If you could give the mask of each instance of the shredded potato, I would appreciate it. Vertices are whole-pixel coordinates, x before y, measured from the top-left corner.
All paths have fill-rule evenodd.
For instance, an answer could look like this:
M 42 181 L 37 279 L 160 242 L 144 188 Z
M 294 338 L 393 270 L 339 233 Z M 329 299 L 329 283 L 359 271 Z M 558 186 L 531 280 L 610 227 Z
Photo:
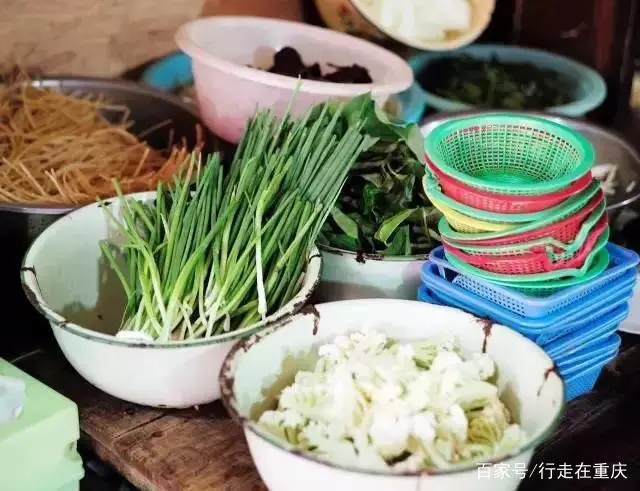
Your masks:
M 157 151 L 128 131 L 131 125 L 128 107 L 112 105 L 102 99 L 79 94 L 66 95 L 54 90 L 35 87 L 23 76 L 0 86 L 0 202 L 59 205 L 84 204 L 116 195 L 112 180 L 116 179 L 124 193 L 154 190 L 159 180 L 169 179 L 189 157 L 190 153 L 184 147 L 169 145 L 166 151 Z M 113 123 L 104 117 L 106 113 L 119 114 L 119 122 Z M 147 130 L 146 134 L 170 123 L 168 121 Z M 199 146 L 202 137 L 196 128 Z

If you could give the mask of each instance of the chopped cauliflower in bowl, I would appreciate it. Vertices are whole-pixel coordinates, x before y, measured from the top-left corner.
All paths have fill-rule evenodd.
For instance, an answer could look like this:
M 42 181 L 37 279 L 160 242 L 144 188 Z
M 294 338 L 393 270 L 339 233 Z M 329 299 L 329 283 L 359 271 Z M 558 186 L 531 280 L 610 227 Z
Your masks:
M 489 380 L 495 375 L 495 364 L 487 353 L 475 353 L 465 360 L 457 348 L 455 339 L 398 342 L 378 332 L 363 331 L 336 337 L 333 342 L 320 347 L 314 371 L 297 371 L 294 382 L 280 392 L 277 409 L 263 412 L 257 423 L 267 431 L 297 448 L 333 463 L 364 469 L 396 471 L 418 471 L 433 468 L 447 468 L 455 464 L 490 460 L 504 455 L 526 442 L 526 435 L 517 424 L 511 422 L 511 414 L 499 398 L 498 387 Z
M 270 491 L 371 490 L 513 490 L 519 485 L 518 470 L 526 466 L 534 450 L 555 426 L 563 408 L 564 386 L 544 351 L 514 331 L 450 308 L 401 300 L 356 300 L 323 304 L 285 324 L 269 329 L 237 345 L 224 363 L 220 376 L 223 401 L 235 419 L 242 423 L 254 462 Z M 482 481 L 478 471 L 497 464 L 513 467 L 512 478 Z

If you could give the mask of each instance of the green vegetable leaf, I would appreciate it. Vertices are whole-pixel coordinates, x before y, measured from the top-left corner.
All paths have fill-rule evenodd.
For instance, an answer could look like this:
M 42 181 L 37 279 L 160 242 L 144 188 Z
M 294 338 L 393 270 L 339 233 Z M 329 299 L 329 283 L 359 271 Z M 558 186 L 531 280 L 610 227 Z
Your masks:
M 414 213 L 415 209 L 411 208 L 400 211 L 391 217 L 384 220 L 377 232 L 375 233 L 374 238 L 386 244 L 388 244 L 389 239 L 398 227 Z
M 384 183 L 384 181 L 383 177 L 379 174 L 364 174 L 360 176 L 368 182 L 372 184 L 377 188 L 382 188 Z
M 424 137 L 421 132 L 417 125 L 412 125 L 406 137 L 408 147 L 411 150 L 418 162 L 423 162 L 424 154 Z
M 369 94 L 364 94 L 353 99 L 346 105 L 344 113 L 348 121 L 352 124 L 356 121 L 365 121 L 364 130 L 366 134 L 387 141 L 392 141 L 405 140 L 417 159 L 421 161 L 424 154 L 424 139 L 419 128 L 416 124 L 409 124 L 399 119 L 394 117 L 375 103 Z
M 336 206 L 341 213 L 332 213 L 332 217 L 323 225 L 323 232 L 330 245 L 340 248 L 346 248 L 347 243 L 352 243 L 348 250 L 376 254 L 421 254 L 427 252 L 433 244 L 432 236 L 435 225 L 427 218 L 434 210 L 422 188 L 422 178 L 425 173 L 423 161 L 423 137 L 417 125 L 399 121 L 377 106 L 369 95 L 365 94 L 353 99 L 345 105 L 343 113 L 345 125 L 361 124 L 363 133 L 375 139 L 365 150 L 351 169 Z
M 325 233 L 325 237 L 328 241 L 330 245 L 337 248 L 346 250 L 351 251 L 357 251 L 359 247 L 358 241 L 344 234 L 335 234 Z
M 382 251 L 383 255 L 395 256 L 400 255 L 407 255 L 411 254 L 410 230 L 408 224 L 397 229 L 397 233 L 395 234 L 391 243 L 387 248 Z
M 331 216 L 335 222 L 346 235 L 351 238 L 356 239 L 358 238 L 358 226 L 357 222 L 341 211 L 338 207 L 334 206 L 331 211 Z
M 372 215 L 377 218 L 378 214 L 376 205 L 377 201 L 377 197 L 382 193 L 382 190 L 374 185 L 368 184 L 363 187 L 362 195 L 364 210 L 363 210 L 365 214 Z
M 359 216 L 357 219 L 361 234 L 363 234 L 366 236 L 374 236 L 376 229 L 376 223 L 373 222 L 362 216 Z

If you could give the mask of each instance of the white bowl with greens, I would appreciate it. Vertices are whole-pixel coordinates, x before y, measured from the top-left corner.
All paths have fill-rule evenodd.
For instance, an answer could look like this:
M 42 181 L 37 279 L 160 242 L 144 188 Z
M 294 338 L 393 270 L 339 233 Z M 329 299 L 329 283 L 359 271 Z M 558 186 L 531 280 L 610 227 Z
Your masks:
M 421 284 L 420 271 L 431 249 L 438 245 L 437 224 L 440 214 L 430 203 L 424 192 L 421 182 L 424 175 L 423 152 L 423 137 L 416 125 L 407 126 L 398 124 L 384 134 L 374 146 L 361 154 L 351 171 L 339 198 L 323 227 L 318 242 L 323 258 L 322 278 L 315 297 L 320 301 L 366 298 L 388 298 L 415 299 L 417 288 Z
M 315 311 L 296 315 L 239 343 L 228 355 L 219 374 L 223 403 L 242 426 L 255 464 L 267 487 L 273 491 L 321 491 L 328 489 L 359 491 L 472 490 L 483 491 L 504 491 L 517 489 L 534 451 L 551 433 L 561 418 L 564 402 L 564 384 L 547 354 L 534 343 L 510 329 L 451 308 L 395 299 L 347 300 L 317 305 Z M 491 476 L 502 468 L 511 470 L 499 480 Z
M 319 244 L 318 247 L 322 257 L 322 271 L 321 280 L 314 294 L 314 300 L 318 302 L 328 302 L 342 300 L 373 298 L 394 298 L 410 300 L 415 299 L 417 295 L 417 290 L 421 283 L 420 274 L 423 266 L 428 258 L 428 254 L 405 256 L 385 256 L 351 251 Z
M 123 238 L 98 204 L 84 207 L 65 216 L 46 229 L 31 246 L 23 262 L 22 278 L 24 289 L 31 303 L 47 318 L 62 352 L 76 371 L 97 388 L 115 397 L 139 404 L 157 407 L 187 407 L 207 403 L 220 398 L 219 386 L 216 381 L 223 359 L 236 341 L 300 310 L 310 297 L 319 279 L 321 260 L 317 251 L 311 254 L 298 291 L 284 306 L 262 320 L 219 334 L 182 339 L 154 340 L 144 331 L 120 331 L 127 302 L 126 295 L 115 272 L 104 258 L 100 244 L 102 240 L 117 245 Z M 152 203 L 156 195 L 152 192 L 127 196 L 143 203 Z M 112 199 L 109 209 L 116 216 L 121 215 L 120 202 Z M 223 330 L 224 326 L 218 323 L 217 328 Z M 179 323 L 180 313 L 174 319 Z

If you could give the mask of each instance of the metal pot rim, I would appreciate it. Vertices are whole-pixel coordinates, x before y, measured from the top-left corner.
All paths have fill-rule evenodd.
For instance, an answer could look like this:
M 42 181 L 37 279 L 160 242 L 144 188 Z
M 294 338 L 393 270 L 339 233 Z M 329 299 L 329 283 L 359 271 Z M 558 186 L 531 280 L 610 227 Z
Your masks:
M 79 91 L 95 91 L 118 90 L 156 99 L 174 106 L 199 120 L 200 118 L 194 106 L 190 105 L 171 93 L 164 92 L 152 87 L 138 84 L 127 80 L 82 76 L 59 76 L 57 77 L 42 77 L 32 81 L 32 86 L 48 88 L 67 88 Z M 47 215 L 63 215 L 86 205 L 31 203 L 0 203 L 0 212 L 10 212 L 22 214 Z

